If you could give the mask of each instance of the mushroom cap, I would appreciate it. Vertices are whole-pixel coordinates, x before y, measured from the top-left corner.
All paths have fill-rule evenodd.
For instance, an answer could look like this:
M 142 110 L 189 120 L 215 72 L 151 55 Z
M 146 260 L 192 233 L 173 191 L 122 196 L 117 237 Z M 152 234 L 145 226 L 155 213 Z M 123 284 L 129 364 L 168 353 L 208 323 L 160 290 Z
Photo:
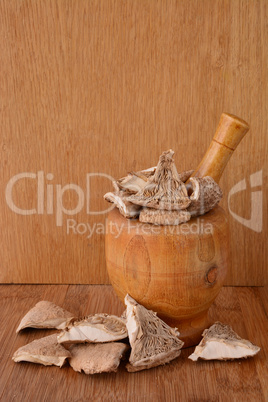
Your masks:
M 26 345 L 19 348 L 14 354 L 12 358 L 16 362 L 25 361 L 47 365 L 56 365 L 60 367 L 62 366 L 67 358 L 71 356 L 70 352 L 57 342 L 57 333 L 49 336 L 36 340 Z
M 247 340 L 243 339 L 236 334 L 229 325 L 224 324 L 217 322 L 203 332 L 203 338 L 198 346 L 196 346 L 194 353 L 189 356 L 189 359 L 195 361 L 199 358 L 206 360 L 211 360 L 215 359 L 220 360 L 226 360 L 240 358 L 245 358 L 251 356 L 253 356 L 259 352 L 260 348 Z
M 16 331 L 17 333 L 21 330 L 28 327 L 35 328 L 54 328 L 61 329 L 68 325 L 71 320 L 76 317 L 70 312 L 64 309 L 49 301 L 40 301 L 23 317 Z
M 223 194 L 221 189 L 217 183 L 216 183 L 212 177 L 208 176 L 203 178 L 191 177 L 190 181 L 193 191 L 190 197 L 191 204 L 188 206 L 187 211 L 190 212 L 191 216 L 194 217 L 202 215 L 214 208 L 218 204 L 222 198 Z
M 92 374 L 106 372 L 116 372 L 119 365 L 121 359 L 129 348 L 129 346 L 123 343 L 115 342 L 99 344 L 85 344 L 73 345 L 70 347 L 71 357 L 69 357 L 69 362 L 74 371 L 80 372 L 83 371 L 87 374 Z
M 181 223 L 189 221 L 191 217 L 191 213 L 186 210 L 183 210 L 171 211 L 148 208 L 144 207 L 140 213 L 139 218 L 140 221 L 144 223 L 151 223 L 155 225 L 177 225 Z

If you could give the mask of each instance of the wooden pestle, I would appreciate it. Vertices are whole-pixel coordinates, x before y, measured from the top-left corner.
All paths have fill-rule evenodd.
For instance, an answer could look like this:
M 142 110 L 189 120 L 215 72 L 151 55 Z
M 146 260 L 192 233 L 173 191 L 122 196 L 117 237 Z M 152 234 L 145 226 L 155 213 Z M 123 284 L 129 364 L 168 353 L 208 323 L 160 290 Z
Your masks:
M 227 164 L 231 156 L 238 145 L 249 129 L 249 125 L 243 120 L 234 115 L 227 113 L 222 113 L 218 127 L 210 145 L 202 160 L 194 172 L 191 177 L 201 177 L 210 176 L 218 183 Z M 188 181 L 185 183 L 189 183 L 189 179 Z

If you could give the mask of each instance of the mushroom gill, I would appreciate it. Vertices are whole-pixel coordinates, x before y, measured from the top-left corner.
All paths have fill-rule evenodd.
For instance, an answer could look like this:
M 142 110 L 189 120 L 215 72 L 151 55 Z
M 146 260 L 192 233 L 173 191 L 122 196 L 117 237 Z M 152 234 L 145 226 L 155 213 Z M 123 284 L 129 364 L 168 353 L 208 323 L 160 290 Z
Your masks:
M 126 294 L 125 303 L 127 307 L 126 316 L 127 321 L 126 324 L 128 332 L 129 340 L 132 349 L 130 354 L 129 363 L 126 367 L 129 372 L 133 372 L 158 366 L 169 362 L 180 355 L 183 343 L 179 338 L 179 333 L 176 328 L 171 328 L 164 322 L 152 311 L 148 310 L 143 306 L 137 303 L 133 298 Z
M 127 200 L 135 204 L 157 209 L 174 210 L 179 210 L 187 208 L 191 202 L 190 198 L 188 197 L 187 190 L 178 173 L 173 159 L 174 151 L 172 150 L 162 152 L 154 175 L 149 178 L 145 186 L 135 194 L 128 197 Z

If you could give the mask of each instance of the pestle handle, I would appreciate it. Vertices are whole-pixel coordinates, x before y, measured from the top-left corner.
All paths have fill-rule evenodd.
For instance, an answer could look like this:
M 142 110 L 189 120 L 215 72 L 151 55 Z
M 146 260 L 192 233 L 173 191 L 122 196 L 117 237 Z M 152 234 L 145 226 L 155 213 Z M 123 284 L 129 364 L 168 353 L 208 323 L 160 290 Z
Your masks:
M 238 145 L 249 129 L 249 125 L 245 121 L 234 115 L 227 113 L 222 113 L 216 132 L 208 149 L 202 160 L 192 175 L 192 177 L 201 177 L 210 176 L 218 183 L 227 164 L 231 156 Z

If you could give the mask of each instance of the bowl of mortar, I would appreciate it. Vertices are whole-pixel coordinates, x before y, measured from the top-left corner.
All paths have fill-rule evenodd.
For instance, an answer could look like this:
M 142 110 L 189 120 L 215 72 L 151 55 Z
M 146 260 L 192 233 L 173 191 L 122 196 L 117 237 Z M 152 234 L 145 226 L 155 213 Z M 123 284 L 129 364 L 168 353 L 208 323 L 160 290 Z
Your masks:
M 224 283 L 230 261 L 229 242 L 229 226 L 226 212 L 218 205 L 210 211 L 203 215 L 195 217 L 180 225 L 154 225 L 141 222 L 137 219 L 127 219 L 115 208 L 109 212 L 106 222 L 105 249 L 107 270 L 112 286 L 122 302 L 127 293 L 139 303 L 156 312 L 168 325 L 178 328 L 185 347 L 195 345 L 199 343 L 204 329 L 211 325 L 208 312 Z M 197 177 L 211 176 L 218 183 L 225 167 L 233 152 L 249 128 L 246 122 L 231 114 L 223 113 L 214 137 L 204 157 L 192 176 Z

